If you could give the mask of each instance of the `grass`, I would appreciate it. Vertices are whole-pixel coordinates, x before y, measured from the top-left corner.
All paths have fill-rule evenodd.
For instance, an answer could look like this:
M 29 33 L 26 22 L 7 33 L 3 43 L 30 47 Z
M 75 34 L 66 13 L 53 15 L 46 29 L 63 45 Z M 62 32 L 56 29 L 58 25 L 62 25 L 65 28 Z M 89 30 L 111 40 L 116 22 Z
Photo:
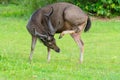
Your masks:
M 120 26 L 120 21 L 116 21 L 112 20 L 105 22 L 97 20 L 92 22 L 92 27 L 90 31 L 82 34 L 83 42 L 84 40 L 85 46 L 84 63 L 79 65 L 78 61 L 79 57 L 79 49 L 73 40 L 69 35 L 65 35 L 62 39 L 58 40 L 58 35 L 55 36 L 57 40 L 57 43 L 61 49 L 61 53 L 59 54 L 53 51 L 51 53 L 51 58 L 52 58 L 50 63 L 47 63 L 46 56 L 47 58 L 47 52 L 46 47 L 42 44 L 38 42 L 37 43 L 33 58 L 33 60 L 32 64 L 28 64 L 28 58 L 30 50 L 31 37 L 27 31 L 26 28 L 27 20 L 21 18 L 1 17 L 0 18 L 0 43 L 1 41 L 0 48 L 0 80 L 119 80 L 120 78 L 120 51 L 119 53 L 120 45 L 120 33 L 120 29 L 119 24 Z
M 26 26 L 28 19 L 11 17 L 4 17 L 0 16 L 0 80 L 119 80 L 120 78 L 120 50 L 119 52 L 120 46 L 120 29 L 119 24 L 120 26 L 120 21 L 118 20 L 112 20 L 106 21 L 96 20 L 92 21 L 92 26 L 90 31 L 82 34 L 82 38 L 85 44 L 85 49 L 84 60 L 83 64 L 79 64 L 79 49 L 73 40 L 69 35 L 65 35 L 62 39 L 58 39 L 59 34 L 55 36 L 58 45 L 61 49 L 61 53 L 59 54 L 53 51 L 51 53 L 51 62 L 47 64 L 47 52 L 46 48 L 43 44 L 38 41 L 34 53 L 33 60 L 32 64 L 29 64 L 28 59 L 29 53 L 30 51 L 31 37 L 27 31 L 25 26 Z
M 23 7 L 23 4 L 19 5 L 11 4 L 5 5 L 1 5 L 0 3 L 0 16 L 9 17 L 9 16 L 16 17 L 25 17 L 27 13 L 27 15 L 29 15 L 28 11 L 28 10 L 30 10 L 25 7 Z

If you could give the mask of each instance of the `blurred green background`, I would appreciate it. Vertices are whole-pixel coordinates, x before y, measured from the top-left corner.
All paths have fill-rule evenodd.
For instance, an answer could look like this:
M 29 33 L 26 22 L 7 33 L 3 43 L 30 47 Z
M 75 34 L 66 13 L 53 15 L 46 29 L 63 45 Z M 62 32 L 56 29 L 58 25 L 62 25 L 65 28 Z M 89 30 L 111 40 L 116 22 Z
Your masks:
M 29 15 L 34 11 L 39 8 L 46 5 L 57 2 L 68 2 L 76 5 L 80 7 L 85 11 L 89 13 L 88 14 L 95 16 L 108 17 L 120 16 L 120 0 L 0 0 L 0 4 L 6 6 L 6 7 L 10 5 L 12 5 L 14 9 L 14 6 L 19 6 L 19 10 L 17 10 L 17 12 L 13 10 L 11 11 L 12 10 L 8 10 L 8 12 L 5 12 L 3 9 L 3 14 L 1 12 L 1 15 L 4 15 L 8 16 L 14 13 L 16 17 L 17 16 L 24 16 Z

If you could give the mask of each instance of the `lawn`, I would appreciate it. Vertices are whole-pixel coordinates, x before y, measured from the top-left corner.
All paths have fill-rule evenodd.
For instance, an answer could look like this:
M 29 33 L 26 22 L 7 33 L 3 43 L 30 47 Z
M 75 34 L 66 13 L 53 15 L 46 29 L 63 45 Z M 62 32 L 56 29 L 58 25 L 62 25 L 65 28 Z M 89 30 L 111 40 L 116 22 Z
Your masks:
M 79 49 L 72 38 L 68 35 L 65 35 L 62 39 L 58 39 L 58 33 L 55 37 L 58 45 L 61 49 L 61 53 L 57 53 L 53 51 L 51 53 L 51 61 L 52 62 L 48 63 L 46 58 L 47 56 L 47 52 L 46 48 L 43 44 L 38 41 L 34 52 L 32 64 L 28 63 L 28 58 L 30 50 L 31 41 L 31 37 L 27 31 L 26 26 L 28 19 L 22 18 L 8 17 L 4 17 L 0 16 L 0 80 L 119 80 L 120 78 L 120 26 L 120 20 L 110 20 L 106 21 L 98 20 L 93 20 L 92 22 L 92 26 L 89 32 L 85 33 L 82 34 L 82 38 L 85 44 L 85 48 L 84 61 L 82 64 L 79 64 Z

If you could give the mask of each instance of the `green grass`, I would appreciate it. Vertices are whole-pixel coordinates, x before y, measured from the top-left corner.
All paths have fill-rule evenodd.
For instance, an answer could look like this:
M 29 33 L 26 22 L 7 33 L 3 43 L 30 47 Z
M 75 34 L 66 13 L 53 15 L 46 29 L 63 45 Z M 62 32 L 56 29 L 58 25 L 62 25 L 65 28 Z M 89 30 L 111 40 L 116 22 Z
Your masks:
M 25 26 L 26 26 L 28 19 L 27 20 L 22 18 L 8 17 L 1 17 L 0 15 L 0 80 L 119 80 L 120 78 L 120 26 L 120 21 L 118 20 L 114 20 L 106 21 L 96 20 L 92 21 L 92 27 L 90 31 L 82 34 L 82 38 L 85 44 L 85 49 L 84 60 L 83 64 L 79 64 L 79 49 L 73 40 L 69 35 L 65 35 L 62 39 L 58 39 L 59 34 L 55 36 L 58 45 L 61 49 L 61 53 L 59 54 L 53 51 L 51 53 L 51 61 L 52 62 L 48 63 L 46 58 L 47 56 L 47 52 L 46 48 L 43 44 L 38 41 L 34 52 L 32 64 L 29 64 L 28 59 L 29 54 L 30 50 L 31 41 L 31 37 L 27 31 Z
M 28 11 L 30 10 L 25 7 L 23 7 L 23 4 L 19 5 L 11 4 L 5 5 L 1 5 L 0 3 L 0 16 L 8 17 L 12 16 L 13 17 L 26 17 L 26 13 L 27 14 L 29 15 Z
M 51 62 L 47 64 L 47 52 L 46 48 L 43 44 L 38 41 L 34 53 L 33 60 L 32 64 L 29 64 L 28 59 L 29 53 L 30 51 L 31 37 L 27 31 L 26 28 L 27 20 L 21 18 L 5 17 L 0 17 L 0 69 L 0 80 L 119 80 L 120 78 L 120 50 L 119 52 L 120 46 L 120 29 L 119 24 L 120 26 L 120 21 L 116 21 L 112 20 L 108 21 L 103 21 L 95 20 L 97 21 L 92 21 L 92 27 L 90 31 L 82 34 L 82 38 L 85 44 L 85 49 L 84 60 L 83 64 L 79 64 L 79 49 L 73 40 L 69 35 L 65 35 L 62 39 L 58 39 L 59 34 L 54 37 L 56 37 L 58 46 L 61 48 L 61 53 L 59 54 L 53 51 L 51 53 Z

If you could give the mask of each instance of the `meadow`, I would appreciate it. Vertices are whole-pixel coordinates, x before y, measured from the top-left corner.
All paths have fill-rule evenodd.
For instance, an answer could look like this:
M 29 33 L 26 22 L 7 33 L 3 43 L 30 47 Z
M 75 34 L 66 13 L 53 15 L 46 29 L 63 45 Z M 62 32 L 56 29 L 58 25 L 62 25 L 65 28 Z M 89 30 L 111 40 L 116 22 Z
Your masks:
M 82 40 L 84 41 L 85 45 L 84 62 L 81 64 L 79 64 L 79 49 L 75 42 L 74 41 L 69 35 L 65 35 L 62 39 L 58 39 L 59 35 L 59 34 L 55 35 L 56 41 L 58 46 L 59 46 L 61 50 L 60 54 L 53 51 L 51 51 L 51 60 L 49 64 L 47 61 L 47 50 L 45 46 L 41 43 L 38 41 L 35 49 L 33 57 L 32 64 L 29 63 L 28 59 L 30 51 L 31 39 L 31 37 L 28 32 L 26 28 L 26 25 L 29 18 L 17 17 L 13 17 L 3 16 L 4 15 L 0 16 L 0 80 L 119 80 L 120 78 L 120 20 L 116 19 L 106 20 L 101 20 L 97 19 L 92 21 L 92 26 L 89 32 L 83 33 L 82 36 Z

